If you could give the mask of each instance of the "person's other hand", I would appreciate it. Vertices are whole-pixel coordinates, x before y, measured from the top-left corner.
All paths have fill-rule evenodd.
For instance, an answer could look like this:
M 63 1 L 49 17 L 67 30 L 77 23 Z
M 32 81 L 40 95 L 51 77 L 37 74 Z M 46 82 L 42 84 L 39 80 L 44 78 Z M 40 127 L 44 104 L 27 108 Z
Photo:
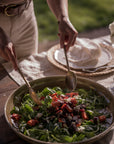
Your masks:
M 12 42 L 8 42 L 8 44 L 4 46 L 5 45 L 0 45 L 0 56 L 6 60 L 9 61 L 11 61 L 15 70 L 17 70 L 17 66 L 16 57 L 14 46 Z
M 78 32 L 77 31 L 71 23 L 69 19 L 65 17 L 60 21 L 58 22 L 59 26 L 59 30 L 60 44 L 61 48 L 63 48 L 65 43 L 66 47 L 67 52 L 68 51 L 71 45 L 72 46 L 73 46 L 76 40 L 76 38 L 78 34 Z

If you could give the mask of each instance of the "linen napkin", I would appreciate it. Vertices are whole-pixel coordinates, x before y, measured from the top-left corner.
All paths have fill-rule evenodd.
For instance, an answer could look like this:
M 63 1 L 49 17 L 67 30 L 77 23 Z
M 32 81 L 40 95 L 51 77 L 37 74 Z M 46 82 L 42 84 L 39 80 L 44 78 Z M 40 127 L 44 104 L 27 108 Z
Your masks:
M 49 62 L 47 58 L 47 53 L 45 52 L 43 52 L 39 54 L 36 54 L 29 56 L 25 58 L 22 58 L 18 60 L 19 66 L 19 67 L 23 73 L 25 77 L 28 81 L 30 81 L 43 77 L 55 75 L 63 75 L 66 73 L 61 70 L 54 67 L 56 66 L 54 66 Z M 19 72 L 14 70 L 11 63 L 9 62 L 5 63 L 3 63 L 4 68 L 5 68 L 9 75 L 18 85 L 22 85 L 26 83 L 24 81 L 23 79 L 20 75 Z

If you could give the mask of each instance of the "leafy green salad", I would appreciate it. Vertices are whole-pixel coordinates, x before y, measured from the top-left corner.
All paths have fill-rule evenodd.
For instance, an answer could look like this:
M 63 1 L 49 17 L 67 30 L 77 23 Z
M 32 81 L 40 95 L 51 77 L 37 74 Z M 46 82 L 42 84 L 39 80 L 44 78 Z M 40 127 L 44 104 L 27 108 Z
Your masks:
M 97 135 L 105 130 L 111 125 L 112 121 L 112 116 L 108 108 L 108 104 L 109 104 L 105 97 L 100 95 L 94 90 L 77 89 L 75 92 L 71 92 L 67 89 L 61 89 L 60 87 L 56 87 L 52 88 L 46 87 L 41 92 L 37 92 L 39 99 L 40 97 L 41 105 L 38 105 L 34 103 L 29 94 L 24 95 L 24 96 L 21 101 L 21 105 L 19 106 L 14 106 L 13 110 L 11 112 L 11 116 L 12 124 L 23 134 L 36 139 L 39 140 L 49 142 L 74 142 L 83 141 L 96 135 Z

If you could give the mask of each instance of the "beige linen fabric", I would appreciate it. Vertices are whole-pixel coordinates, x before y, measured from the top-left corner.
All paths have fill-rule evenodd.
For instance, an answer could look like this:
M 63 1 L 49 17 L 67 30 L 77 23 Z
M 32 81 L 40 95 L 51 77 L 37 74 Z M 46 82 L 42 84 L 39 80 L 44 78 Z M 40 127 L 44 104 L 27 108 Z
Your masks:
M 46 52 L 42 52 L 42 53 L 32 55 L 25 58 L 24 59 L 22 58 L 18 60 L 19 64 L 19 66 L 24 75 L 28 81 L 31 81 L 42 77 L 58 75 L 65 75 L 65 72 L 59 69 L 58 69 L 49 62 L 47 58 L 47 54 Z M 26 83 L 24 81 L 23 79 L 20 75 L 19 72 L 14 70 L 11 63 L 4 63 L 3 65 L 4 67 L 7 71 L 10 76 L 18 85 L 22 85 Z
M 24 57 L 29 55 L 37 53 L 38 49 L 38 33 L 36 20 L 33 7 L 33 2 L 31 2 L 29 8 L 27 9 L 20 15 L 12 17 L 9 17 L 3 14 L 0 14 L 0 27 L 3 29 L 14 44 L 17 57 L 18 58 Z

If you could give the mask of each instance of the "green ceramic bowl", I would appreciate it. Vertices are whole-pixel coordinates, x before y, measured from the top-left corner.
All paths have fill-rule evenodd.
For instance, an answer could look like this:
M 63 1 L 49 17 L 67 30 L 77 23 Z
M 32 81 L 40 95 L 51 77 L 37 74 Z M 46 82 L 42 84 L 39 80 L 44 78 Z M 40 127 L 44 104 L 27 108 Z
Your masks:
M 113 118 L 112 123 L 108 129 L 107 129 L 103 132 L 98 135 L 95 136 L 91 138 L 84 141 L 79 142 L 75 142 L 71 144 L 89 144 L 100 139 L 108 133 L 111 129 L 114 124 L 114 97 L 110 92 L 108 89 L 101 85 L 95 82 L 88 79 L 84 78 L 78 76 L 77 79 L 77 87 L 80 88 L 86 88 L 86 89 L 90 88 L 95 89 L 103 95 L 110 101 L 110 105 L 109 108 L 112 113 Z M 5 117 L 7 122 L 10 126 L 12 130 L 14 130 L 15 133 L 23 139 L 29 142 L 29 143 L 38 144 L 55 144 L 51 142 L 46 142 L 34 139 L 30 137 L 26 136 L 18 131 L 15 127 L 14 128 L 11 122 L 10 113 L 14 106 L 14 104 L 19 106 L 21 98 L 23 97 L 25 93 L 28 93 L 28 89 L 27 89 L 26 85 L 23 85 L 11 94 L 8 99 L 5 105 Z M 46 87 L 50 87 L 59 86 L 62 88 L 64 88 L 66 87 L 65 82 L 65 76 L 55 76 L 51 77 L 47 77 L 35 80 L 31 82 L 31 84 L 34 90 L 38 91 L 42 90 Z M 15 102 L 15 98 L 18 99 L 18 102 Z M 61 143 L 55 143 L 58 144 L 63 144 Z

